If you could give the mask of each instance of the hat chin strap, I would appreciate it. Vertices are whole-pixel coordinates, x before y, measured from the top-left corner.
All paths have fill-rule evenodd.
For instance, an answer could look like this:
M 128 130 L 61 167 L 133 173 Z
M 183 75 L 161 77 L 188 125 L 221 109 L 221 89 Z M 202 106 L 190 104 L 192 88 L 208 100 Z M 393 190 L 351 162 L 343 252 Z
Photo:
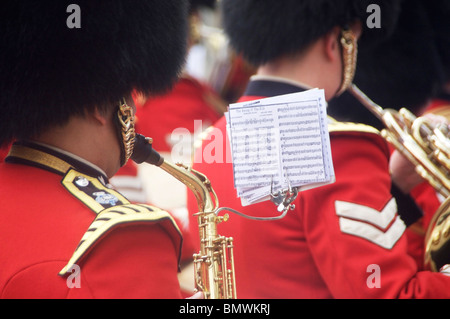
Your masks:
M 119 142 L 121 150 L 121 166 L 124 166 L 133 153 L 136 133 L 135 132 L 135 117 L 133 108 L 126 103 L 126 99 L 124 97 L 119 103 L 117 114 L 117 119 L 116 124 L 119 138 Z
M 343 29 L 341 34 L 341 38 L 340 40 L 342 48 L 343 72 L 341 86 L 337 92 L 337 96 L 341 95 L 345 91 L 350 87 L 353 81 L 356 69 L 357 53 L 357 41 L 356 37 L 352 31 L 348 29 Z

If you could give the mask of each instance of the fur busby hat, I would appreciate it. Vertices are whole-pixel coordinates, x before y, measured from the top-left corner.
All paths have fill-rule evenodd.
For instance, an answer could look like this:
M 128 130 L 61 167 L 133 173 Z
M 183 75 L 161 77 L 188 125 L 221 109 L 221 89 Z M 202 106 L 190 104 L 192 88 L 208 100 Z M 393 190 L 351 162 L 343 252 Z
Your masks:
M 436 45 L 439 52 L 439 57 L 442 64 L 442 69 L 444 73 L 445 79 L 446 82 L 450 81 L 450 1 L 446 0 L 436 0 L 432 1 L 424 1 L 424 5 L 428 14 L 430 18 L 430 23 L 432 24 Z
M 419 115 L 425 105 L 439 90 L 445 80 L 449 66 L 448 60 L 450 51 L 442 49 L 450 39 L 450 6 L 448 0 L 411 0 L 403 3 L 397 26 L 390 37 L 369 50 L 363 51 L 359 53 L 354 83 L 371 99 L 384 108 L 399 109 L 404 107 Z M 329 102 L 328 113 L 338 120 L 362 122 L 380 128 L 384 127 L 376 118 L 349 93 L 347 92 Z M 446 29 L 448 33 L 444 35 Z
M 444 60 L 448 58 L 449 52 L 441 49 L 450 39 L 450 32 L 443 36 L 442 32 L 445 30 L 449 31 L 450 21 L 450 13 L 448 1 L 410 0 L 402 6 L 397 27 L 392 36 L 372 49 L 359 53 L 354 83 L 377 103 L 384 107 L 397 109 L 404 107 L 417 112 L 437 93 L 445 79 L 445 65 Z M 436 4 L 441 3 L 437 11 L 429 9 L 430 3 Z M 447 16 L 443 14 L 447 6 Z M 442 13 L 441 18 L 437 15 Z M 448 61 L 446 67 L 449 68 Z
M 223 25 L 226 33 L 230 39 L 230 45 L 253 65 L 257 66 L 284 55 L 299 53 L 310 44 L 331 30 L 335 25 L 344 27 L 356 20 L 360 20 L 365 28 L 360 42 L 362 46 L 372 44 L 378 39 L 390 34 L 396 22 L 401 0 L 276 0 L 222 0 Z M 367 11 L 370 4 L 377 4 L 380 9 L 381 27 L 370 29 L 366 27 L 366 21 L 369 16 Z
M 0 55 L 0 146 L 15 138 L 26 138 L 40 133 L 47 126 L 64 124 L 72 114 L 81 114 L 95 107 L 101 107 L 118 101 L 134 91 L 147 95 L 165 92 L 176 81 L 183 65 L 186 53 L 188 3 L 182 0 L 76 0 L 77 7 L 70 5 L 74 1 L 58 0 L 20 1 L 8 0 L 2 2 L 0 13 L 0 37 L 2 44 Z
M 216 5 L 217 1 L 218 0 L 189 0 L 189 5 L 190 11 L 193 11 L 202 8 L 207 8 L 214 9 Z

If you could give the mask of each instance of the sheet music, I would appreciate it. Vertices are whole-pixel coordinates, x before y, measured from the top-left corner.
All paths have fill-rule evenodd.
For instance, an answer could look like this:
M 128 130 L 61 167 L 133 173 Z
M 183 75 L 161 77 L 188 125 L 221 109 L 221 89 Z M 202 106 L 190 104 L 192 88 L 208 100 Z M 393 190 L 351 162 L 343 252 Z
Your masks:
M 289 185 L 293 187 L 299 187 L 301 190 L 328 184 L 334 182 L 334 171 L 332 161 L 326 114 L 326 103 L 323 90 L 313 89 L 308 91 L 274 97 L 253 101 L 231 104 L 226 115 L 227 121 L 227 131 L 230 138 L 235 188 L 244 206 L 261 201 L 269 199 L 271 193 L 288 189 Z

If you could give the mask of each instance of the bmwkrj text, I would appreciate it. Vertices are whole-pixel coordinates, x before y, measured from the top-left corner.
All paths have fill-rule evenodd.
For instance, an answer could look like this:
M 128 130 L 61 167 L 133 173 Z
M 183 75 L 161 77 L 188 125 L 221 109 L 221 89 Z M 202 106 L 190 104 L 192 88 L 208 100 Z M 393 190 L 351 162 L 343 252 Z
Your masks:
M 208 316 L 208 317 L 217 313 L 228 314 L 259 314 L 268 316 L 270 313 L 270 304 L 260 303 L 253 304 L 239 303 L 228 304 L 226 303 L 219 306 L 209 305 L 210 306 L 193 304 L 186 303 L 186 305 L 181 305 L 179 311 L 180 314 L 199 314 Z

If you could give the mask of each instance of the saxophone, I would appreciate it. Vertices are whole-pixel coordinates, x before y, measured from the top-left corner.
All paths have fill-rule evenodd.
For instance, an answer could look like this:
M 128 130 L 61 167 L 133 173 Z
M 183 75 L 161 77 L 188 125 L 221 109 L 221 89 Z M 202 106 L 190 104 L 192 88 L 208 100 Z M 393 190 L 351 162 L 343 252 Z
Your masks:
M 384 109 L 372 101 L 353 84 L 349 90 L 360 102 L 382 121 L 386 128 L 381 131 L 381 135 L 415 166 L 416 172 L 429 183 L 444 200 L 433 216 L 425 236 L 425 252 L 424 261 L 433 271 L 437 271 L 446 264 L 450 264 L 450 217 L 450 181 L 450 130 L 448 126 L 435 124 L 425 117 L 417 117 L 405 108 L 398 110 Z
M 175 165 L 166 161 L 152 148 L 151 139 L 136 133 L 134 151 L 131 159 L 139 164 L 145 162 L 159 167 L 177 179 L 188 187 L 194 194 L 196 198 L 198 206 L 198 213 L 194 215 L 197 217 L 199 227 L 200 245 L 200 252 L 194 255 L 194 272 L 196 288 L 198 291 L 202 291 L 205 299 L 236 299 L 236 288 L 234 267 L 233 246 L 233 238 L 229 237 L 220 236 L 217 231 L 217 226 L 220 222 L 228 220 L 228 214 L 221 216 L 217 216 L 218 208 L 218 198 L 212 187 L 210 182 L 206 176 L 199 172 L 180 164 Z

